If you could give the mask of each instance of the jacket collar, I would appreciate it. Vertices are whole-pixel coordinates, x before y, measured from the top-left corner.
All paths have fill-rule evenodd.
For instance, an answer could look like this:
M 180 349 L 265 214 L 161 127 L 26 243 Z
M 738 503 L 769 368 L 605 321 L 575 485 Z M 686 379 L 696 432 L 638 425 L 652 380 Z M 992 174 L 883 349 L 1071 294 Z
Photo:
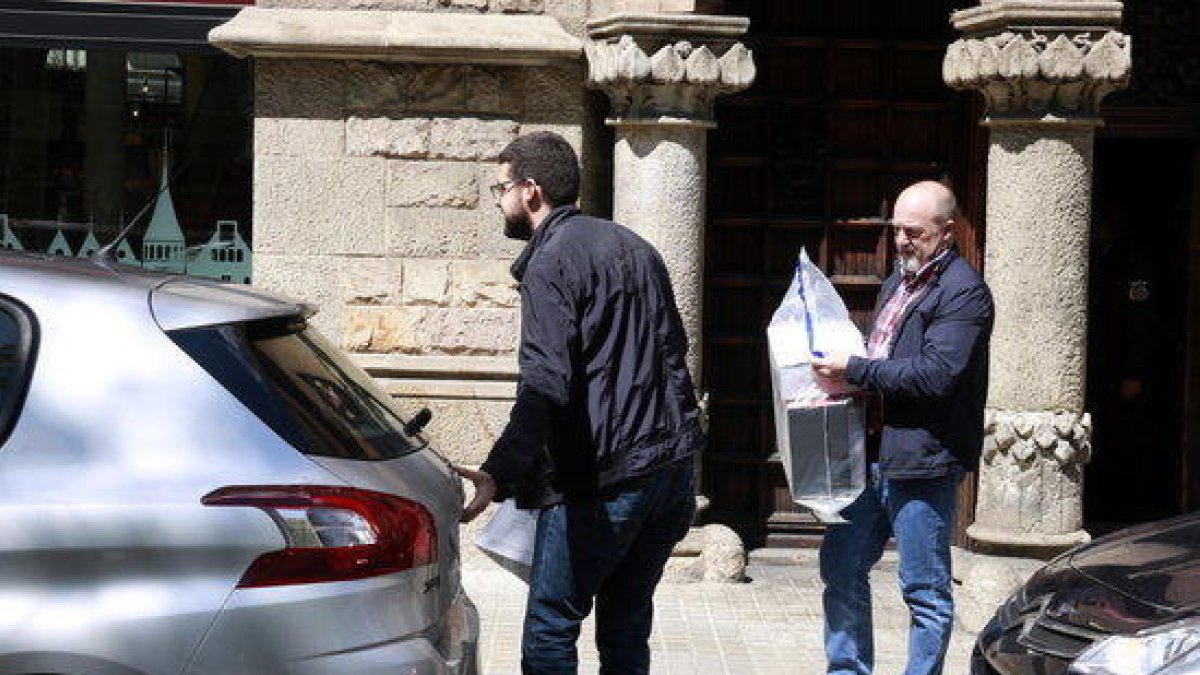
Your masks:
M 510 268 L 511 275 L 519 282 L 522 280 L 529 263 L 534 253 L 550 236 L 553 230 L 557 229 L 557 225 L 569 217 L 580 213 L 579 208 L 572 204 L 555 207 L 546 217 L 542 224 L 536 228 L 532 236 L 522 251 L 514 261 Z

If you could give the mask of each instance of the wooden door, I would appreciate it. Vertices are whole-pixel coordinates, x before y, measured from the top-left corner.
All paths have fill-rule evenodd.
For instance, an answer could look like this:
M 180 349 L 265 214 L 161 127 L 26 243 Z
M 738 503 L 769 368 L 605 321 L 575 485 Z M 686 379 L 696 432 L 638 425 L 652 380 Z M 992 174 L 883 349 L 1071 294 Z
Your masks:
M 1087 387 L 1086 408 L 1093 416 L 1092 456 L 1084 471 L 1084 514 L 1087 531 L 1098 534 L 1131 524 L 1165 518 L 1182 512 L 1178 481 L 1185 464 L 1181 452 L 1185 438 L 1180 422 L 1187 419 L 1186 345 L 1188 329 L 1189 254 L 1191 231 L 1192 143 L 1182 138 L 1125 138 L 1110 134 L 1096 141 L 1089 289 Z
M 1085 471 L 1084 525 L 1094 534 L 1134 522 L 1200 509 L 1200 4 L 1192 0 L 1126 0 L 1123 10 L 1123 32 L 1134 37 L 1133 74 L 1129 87 L 1106 98 L 1101 112 L 1106 124 L 1097 130 L 1092 228 L 1089 334 L 1088 408 L 1094 416 L 1093 459 Z
M 752 18 L 748 46 L 753 49 L 760 75 L 751 90 L 721 101 L 710 146 L 704 321 L 704 384 L 710 396 L 710 448 L 705 459 L 704 492 L 712 498 L 712 518 L 738 528 L 750 546 L 804 544 L 822 532 L 812 517 L 791 504 L 775 448 L 764 329 L 787 287 L 798 252 L 802 246 L 832 279 L 860 326 L 866 327 L 878 290 L 892 263 L 892 248 L 882 216 L 900 188 L 918 179 L 947 179 L 963 199 L 968 221 L 982 222 L 984 147 L 975 95 L 952 92 L 941 81 L 941 63 L 947 45 L 954 39 L 947 18 L 957 6 L 938 0 L 837 0 L 726 1 L 724 12 Z M 978 265 L 982 228 L 967 226 L 958 236 L 965 255 Z
M 1189 195 L 1189 209 L 1188 282 L 1184 355 L 1184 413 L 1181 432 L 1181 469 L 1179 477 L 1180 505 L 1184 512 L 1200 510 L 1200 140 L 1193 141 L 1191 168 L 1192 183 Z

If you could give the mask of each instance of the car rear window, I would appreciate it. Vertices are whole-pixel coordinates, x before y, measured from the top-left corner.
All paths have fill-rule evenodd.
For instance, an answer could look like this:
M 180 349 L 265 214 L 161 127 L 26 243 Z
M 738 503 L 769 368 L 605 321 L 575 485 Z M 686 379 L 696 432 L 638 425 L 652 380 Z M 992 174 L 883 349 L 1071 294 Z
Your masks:
M 392 410 L 386 394 L 362 371 L 300 319 L 275 320 L 172 331 L 170 335 L 179 346 L 285 440 L 305 454 L 362 460 L 385 460 L 403 456 L 423 446 L 419 438 L 407 436 L 403 430 L 404 421 Z
M 5 440 L 14 425 L 26 392 L 33 358 L 34 332 L 32 323 L 25 312 L 15 304 L 0 298 L 0 443 Z

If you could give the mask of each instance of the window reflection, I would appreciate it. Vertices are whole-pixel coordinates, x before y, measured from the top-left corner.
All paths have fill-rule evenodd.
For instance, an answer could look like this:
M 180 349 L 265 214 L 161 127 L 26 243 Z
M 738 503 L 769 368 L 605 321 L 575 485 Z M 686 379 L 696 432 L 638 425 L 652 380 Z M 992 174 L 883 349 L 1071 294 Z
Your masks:
M 0 401 L 4 400 L 10 384 L 13 380 L 21 337 L 18 325 L 6 311 L 0 309 Z
M 29 250 L 57 255 L 86 257 L 113 239 L 123 223 L 147 206 L 146 213 L 115 252 L 120 261 L 153 269 L 249 283 L 252 245 L 251 210 L 251 166 L 252 82 L 248 63 L 219 54 L 183 52 L 174 53 L 55 48 L 0 48 L 0 248 Z

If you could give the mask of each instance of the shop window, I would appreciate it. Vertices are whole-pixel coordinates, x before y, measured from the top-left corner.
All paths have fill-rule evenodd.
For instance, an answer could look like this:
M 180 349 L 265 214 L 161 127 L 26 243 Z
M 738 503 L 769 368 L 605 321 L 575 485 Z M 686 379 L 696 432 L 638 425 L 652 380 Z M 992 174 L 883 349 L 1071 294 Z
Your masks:
M 120 261 L 150 269 L 238 280 L 249 279 L 252 260 L 251 131 L 254 116 L 250 63 L 207 50 L 170 52 L 0 46 L 0 247 L 84 257 L 113 240 L 126 224 L 140 214 L 115 255 Z

